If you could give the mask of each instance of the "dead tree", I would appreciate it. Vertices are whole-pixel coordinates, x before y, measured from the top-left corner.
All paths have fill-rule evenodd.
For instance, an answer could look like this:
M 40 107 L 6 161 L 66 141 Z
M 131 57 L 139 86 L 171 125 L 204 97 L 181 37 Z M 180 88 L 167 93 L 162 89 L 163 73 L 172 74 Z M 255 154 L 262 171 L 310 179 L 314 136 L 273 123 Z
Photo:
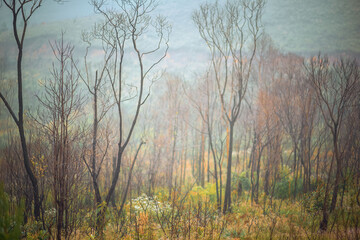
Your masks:
M 104 199 L 106 207 L 113 196 L 119 177 L 121 164 L 125 150 L 132 136 L 142 107 L 150 95 L 150 88 L 154 80 L 154 76 L 150 76 L 151 71 L 167 56 L 169 35 L 171 29 L 165 18 L 159 16 L 155 18 L 151 16 L 151 12 L 155 9 L 156 3 L 152 0 L 115 1 L 115 4 L 119 11 L 112 9 L 106 9 L 106 1 L 102 0 L 91 1 L 96 13 L 100 14 L 103 18 L 103 22 L 97 25 L 97 38 L 101 41 L 104 48 L 108 49 L 109 59 L 105 71 L 105 75 L 108 79 L 110 83 L 116 109 L 119 117 L 118 127 L 118 149 L 114 167 L 113 176 L 108 190 Z M 133 60 L 133 65 L 137 68 L 134 72 L 132 83 L 124 78 L 124 72 L 125 68 L 124 63 L 125 60 Z M 134 103 L 133 114 L 129 119 L 130 125 L 125 129 L 126 120 L 124 114 L 124 102 L 132 100 Z M 152 34 L 154 40 L 155 46 L 145 45 L 142 41 L 146 33 Z M 102 228 L 100 228 L 99 234 L 102 235 Z M 130 57 L 134 54 L 135 58 Z M 101 216 L 105 213 L 104 209 Z
M 57 230 L 56 239 L 61 239 L 63 234 L 66 239 L 71 235 L 70 210 L 74 195 L 73 190 L 75 185 L 80 183 L 81 171 L 81 164 L 80 155 L 77 146 L 77 142 L 81 141 L 84 134 L 80 127 L 75 127 L 77 119 L 81 116 L 81 110 L 84 102 L 79 90 L 79 77 L 74 66 L 74 62 L 72 58 L 74 47 L 69 44 L 65 44 L 63 34 L 61 40 L 50 44 L 56 60 L 51 71 L 51 78 L 44 80 L 45 93 L 41 96 L 36 96 L 42 107 L 38 112 L 38 116 L 36 120 L 39 124 L 44 134 L 48 139 L 51 150 L 50 159 L 52 178 L 52 187 L 57 216 L 56 222 Z
M 3 0 L 2 2 L 12 12 L 12 30 L 16 43 L 18 52 L 17 53 L 17 80 L 18 114 L 16 115 L 13 108 L 5 97 L 1 91 L 0 93 L 0 97 L 4 103 L 7 109 L 17 126 L 19 133 L 22 149 L 23 160 L 25 168 L 31 182 L 33 188 L 34 206 L 34 215 L 36 219 L 39 219 L 41 202 L 39 194 L 38 183 L 36 176 L 35 176 L 31 167 L 26 140 L 24 126 L 24 114 L 23 91 L 23 81 L 22 66 L 24 43 L 28 25 L 30 19 L 38 8 L 41 6 L 42 0 L 25 1 L 15 0 Z M 23 27 L 18 27 L 21 23 Z
M 203 78 L 199 79 L 199 84 L 192 94 L 185 92 L 190 101 L 199 114 L 201 118 L 203 123 L 203 127 L 202 132 L 206 133 L 208 137 L 208 171 L 210 174 L 210 150 L 212 155 L 213 161 L 214 169 L 211 173 L 215 181 L 216 191 L 217 207 L 220 212 L 221 210 L 221 190 L 219 189 L 218 164 L 221 170 L 221 162 L 223 154 L 222 147 L 222 143 L 220 149 L 217 149 L 216 145 L 216 141 L 214 136 L 215 132 L 214 125 L 220 120 L 215 118 L 215 113 L 217 109 L 217 98 L 213 91 L 215 88 L 215 84 L 212 80 L 208 71 Z
M 240 114 L 242 102 L 246 93 L 256 49 L 258 39 L 261 34 L 261 20 L 262 10 L 264 5 L 264 1 L 227 1 L 222 7 L 218 3 L 201 5 L 199 10 L 194 13 L 193 19 L 198 28 L 200 34 L 208 46 L 211 54 L 211 63 L 217 86 L 217 90 L 222 108 L 222 115 L 227 125 L 228 138 L 227 165 L 227 171 L 224 206 L 223 212 L 226 213 L 231 206 L 231 179 L 232 159 L 233 145 L 234 125 Z
M 323 218 L 320 224 L 320 229 L 325 231 L 327 229 L 328 217 L 328 210 L 327 201 L 329 196 L 330 176 L 333 165 L 334 158 L 336 162 L 336 173 L 331 204 L 330 207 L 330 212 L 334 210 L 336 205 L 338 192 L 342 174 L 344 152 L 346 144 L 340 142 L 341 130 L 343 128 L 344 120 L 351 111 L 353 101 L 358 93 L 360 76 L 358 65 L 356 60 L 347 60 L 341 59 L 333 63 L 330 63 L 327 57 L 323 57 L 320 55 L 317 57 L 313 57 L 305 66 L 308 76 L 309 83 L 315 92 L 316 100 L 321 112 L 324 122 L 330 131 L 331 131 L 333 147 L 333 159 L 330 168 L 325 193 L 323 212 Z
M 40 215 L 41 199 L 39 192 L 38 182 L 31 167 L 28 149 L 25 135 L 24 120 L 23 86 L 23 80 L 22 67 L 24 44 L 28 26 L 30 19 L 37 10 L 42 4 L 43 0 L 29 0 L 25 1 L 19 0 L 2 0 L 0 3 L 1 8 L 3 3 L 11 12 L 12 20 L 12 31 L 16 42 L 17 50 L 17 82 L 18 114 L 16 115 L 13 108 L 4 94 L 0 90 L 0 96 L 12 118 L 16 124 L 18 129 L 22 149 L 23 161 L 27 175 L 28 175 L 32 185 L 34 202 L 34 217 L 39 220 Z M 62 2 L 62 0 L 54 0 L 57 2 Z
M 166 91 L 165 96 L 166 106 L 166 114 L 169 120 L 168 125 L 168 135 L 169 141 L 168 152 L 170 161 L 168 161 L 167 172 L 168 179 L 167 179 L 169 194 L 169 198 L 170 200 L 173 187 L 173 179 L 176 154 L 180 139 L 180 133 L 179 124 L 180 126 L 179 120 L 181 113 L 181 97 L 180 93 L 181 79 L 177 77 L 168 76 L 166 80 Z
M 100 173 L 103 166 L 103 162 L 107 155 L 110 143 L 108 129 L 105 129 L 105 133 L 101 136 L 101 124 L 107 113 L 113 105 L 111 102 L 110 97 L 105 93 L 107 85 L 106 78 L 106 70 L 110 60 L 113 56 L 114 52 L 113 48 L 106 45 L 102 45 L 103 54 L 103 58 L 95 72 L 95 76 L 92 76 L 88 56 L 93 41 L 103 36 L 103 30 L 101 30 L 101 25 L 95 25 L 94 29 L 88 32 L 84 32 L 82 36 L 83 41 L 88 44 L 84 58 L 84 73 L 75 65 L 80 78 L 85 85 L 91 97 L 93 109 L 93 119 L 91 137 L 91 147 L 89 160 L 84 156 L 82 157 L 85 164 L 90 175 L 95 195 L 96 206 L 98 206 L 102 203 L 102 199 L 98 179 Z M 97 218 L 97 225 L 99 225 L 100 218 Z M 100 138 L 101 137 L 106 140 L 101 141 Z

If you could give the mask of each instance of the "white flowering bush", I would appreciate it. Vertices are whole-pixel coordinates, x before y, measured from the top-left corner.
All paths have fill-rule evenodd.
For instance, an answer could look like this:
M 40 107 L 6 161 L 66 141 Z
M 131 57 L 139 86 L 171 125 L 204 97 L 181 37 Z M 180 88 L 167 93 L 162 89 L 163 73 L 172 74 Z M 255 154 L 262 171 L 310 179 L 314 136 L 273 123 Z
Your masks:
M 46 210 L 45 209 L 44 215 L 45 221 L 49 223 L 54 224 L 56 220 L 56 210 L 55 208 L 51 208 Z
M 150 197 L 145 194 L 143 194 L 138 197 L 134 199 L 132 199 L 132 204 L 133 210 L 137 213 L 143 212 L 146 213 L 153 214 L 160 213 L 165 214 L 163 213 L 168 213 L 171 211 L 171 207 L 169 203 L 167 202 L 160 202 L 155 195 L 155 197 Z

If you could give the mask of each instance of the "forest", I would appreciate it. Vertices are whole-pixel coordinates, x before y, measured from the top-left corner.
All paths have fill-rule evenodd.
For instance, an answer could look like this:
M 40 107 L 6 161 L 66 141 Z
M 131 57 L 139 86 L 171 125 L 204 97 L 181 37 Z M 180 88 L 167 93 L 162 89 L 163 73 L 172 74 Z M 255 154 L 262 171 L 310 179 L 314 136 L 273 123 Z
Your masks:
M 91 0 L 87 3 L 93 11 L 91 16 L 66 22 L 69 27 L 80 31 L 52 31 L 54 24 L 44 22 L 33 24 L 32 20 L 49 0 L 1 0 L 0 10 L 10 16 L 0 30 L 0 240 L 15 239 L 269 239 L 360 239 L 360 95 L 359 40 L 344 40 L 355 51 L 345 51 L 341 43 L 336 51 L 326 53 L 309 51 L 305 54 L 283 50 L 276 44 L 263 23 L 264 12 L 270 0 L 243 0 L 203 1 L 192 10 L 188 20 L 196 31 L 196 37 L 187 37 L 185 31 L 178 41 L 193 41 L 184 56 L 179 46 L 175 52 L 183 64 L 173 71 L 172 37 L 176 29 L 166 16 L 158 14 L 165 1 L 147 0 Z M 58 4 L 71 6 L 72 1 L 52 0 Z M 45 41 L 38 32 L 48 32 Z M 192 49 L 203 49 L 204 54 L 197 54 Z M 81 40 L 68 41 L 75 36 Z M 192 50 L 197 58 L 190 58 Z

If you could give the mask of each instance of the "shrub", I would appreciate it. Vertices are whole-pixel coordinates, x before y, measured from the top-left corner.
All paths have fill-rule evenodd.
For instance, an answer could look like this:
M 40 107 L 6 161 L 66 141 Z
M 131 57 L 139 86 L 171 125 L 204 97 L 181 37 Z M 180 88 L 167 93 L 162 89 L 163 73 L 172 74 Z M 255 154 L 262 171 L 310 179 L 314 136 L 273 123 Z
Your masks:
M 311 213 L 316 213 L 322 210 L 324 206 L 325 192 L 325 186 L 323 185 L 318 185 L 316 191 L 310 192 L 304 195 L 303 201 L 302 202 L 306 210 Z M 331 196 L 329 192 L 328 202 L 328 206 L 330 206 L 331 198 Z
M 159 212 L 159 211 L 164 212 L 169 212 L 171 209 L 170 203 L 158 201 L 157 197 L 150 197 L 145 194 L 142 194 L 142 195 L 132 200 L 133 208 L 136 213 L 140 213 L 141 212 L 153 214 Z
M 194 186 L 189 193 L 190 198 L 194 201 L 192 202 L 195 203 L 199 201 L 200 200 L 204 202 L 210 200 L 210 202 L 216 202 L 216 184 L 214 183 L 207 183 L 204 188 L 200 186 Z
M 15 239 L 20 239 L 21 235 L 21 231 L 22 215 L 24 209 L 23 204 L 18 205 L 11 202 L 9 198 L 5 192 L 2 184 L 0 184 L 0 210 L 1 214 L 0 221 L 0 240 Z
M 280 170 L 279 176 L 280 174 L 280 181 L 276 183 L 274 194 L 275 197 L 281 199 L 285 199 L 289 197 L 289 185 L 291 185 L 290 170 L 290 168 L 286 166 L 282 166 L 284 167 Z
M 250 181 L 248 177 L 246 177 L 246 173 L 248 172 L 244 171 L 239 175 L 239 180 L 241 181 L 243 190 L 248 191 L 250 190 L 251 186 Z

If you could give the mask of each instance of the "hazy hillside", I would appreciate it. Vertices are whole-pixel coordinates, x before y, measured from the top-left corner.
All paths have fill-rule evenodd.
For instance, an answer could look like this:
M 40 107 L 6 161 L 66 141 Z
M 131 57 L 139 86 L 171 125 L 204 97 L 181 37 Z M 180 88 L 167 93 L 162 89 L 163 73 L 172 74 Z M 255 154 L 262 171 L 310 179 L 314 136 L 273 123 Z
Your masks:
M 292 51 L 297 53 L 306 52 L 316 52 L 320 50 L 323 52 L 336 52 L 343 51 L 360 53 L 360 1 L 356 0 L 319 0 L 315 1 L 307 0 L 268 0 L 264 14 L 263 20 L 266 30 L 274 40 L 277 45 L 286 51 Z M 168 17 L 169 21 L 174 25 L 172 38 L 173 44 L 178 47 L 177 41 L 195 44 L 200 40 L 191 19 L 191 14 L 200 4 L 207 1 L 199 0 L 195 1 L 183 0 L 166 1 L 162 0 L 159 4 L 158 12 Z M 36 25 L 47 22 L 57 22 L 57 25 L 61 25 L 61 21 L 68 19 L 77 19 L 93 15 L 93 8 L 89 5 L 87 0 L 69 0 L 62 4 L 58 4 L 49 0 L 44 2 L 43 6 L 32 19 L 32 23 Z M 0 10 L 0 29 L 3 30 L 10 27 L 9 14 L 3 6 Z M 49 29 L 44 29 L 42 33 L 49 34 Z M 89 26 L 83 26 L 85 30 Z M 70 27 L 75 27 L 75 23 Z
M 360 1 L 356 0 L 347 0 L 343 1 L 337 0 L 319 0 L 315 1 L 309 0 L 268 0 L 263 20 L 266 30 L 271 36 L 279 47 L 286 51 L 298 53 L 315 53 L 319 51 L 328 53 L 349 52 L 360 54 Z
M 344 53 L 358 56 L 360 52 L 360 21 L 359 17 L 360 7 L 360 1 L 356 0 L 341 1 L 337 0 L 320 0 L 316 1 L 306 0 L 268 0 L 264 11 L 263 22 L 266 31 L 272 38 L 276 46 L 285 52 L 292 52 L 303 55 L 317 54 L 319 52 L 330 54 Z M 62 4 L 47 0 L 31 20 L 31 25 L 28 31 L 27 38 L 25 43 L 24 66 L 25 77 L 32 81 L 25 81 L 26 95 L 32 97 L 37 90 L 37 84 L 33 84 L 48 75 L 53 57 L 49 43 L 60 37 L 61 30 L 65 32 L 65 40 L 71 42 L 75 47 L 76 58 L 81 60 L 85 51 L 85 46 L 81 40 L 81 32 L 90 29 L 99 17 L 93 13 L 93 9 L 86 0 L 69 0 Z M 161 0 L 155 14 L 164 14 L 172 25 L 172 31 L 170 41 L 170 49 L 166 60 L 161 65 L 168 70 L 189 79 L 207 67 L 207 60 L 208 54 L 206 46 L 200 37 L 191 17 L 194 10 L 196 10 L 203 1 L 176 0 L 170 1 Z M 9 80 L 14 76 L 16 47 L 10 30 L 11 22 L 9 12 L 4 5 L 0 9 L 0 58 L 4 59 L 5 76 Z M 8 85 L 2 81 L 1 85 Z

